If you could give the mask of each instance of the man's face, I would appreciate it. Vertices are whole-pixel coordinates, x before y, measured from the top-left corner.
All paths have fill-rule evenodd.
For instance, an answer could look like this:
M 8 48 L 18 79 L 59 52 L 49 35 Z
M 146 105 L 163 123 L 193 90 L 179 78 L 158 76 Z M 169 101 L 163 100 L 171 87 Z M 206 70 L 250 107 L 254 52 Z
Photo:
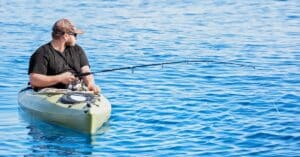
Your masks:
M 68 40 L 66 42 L 66 46 L 75 46 L 76 42 L 76 38 L 77 34 L 73 33 L 75 34 L 70 33 L 72 34 L 68 34 Z

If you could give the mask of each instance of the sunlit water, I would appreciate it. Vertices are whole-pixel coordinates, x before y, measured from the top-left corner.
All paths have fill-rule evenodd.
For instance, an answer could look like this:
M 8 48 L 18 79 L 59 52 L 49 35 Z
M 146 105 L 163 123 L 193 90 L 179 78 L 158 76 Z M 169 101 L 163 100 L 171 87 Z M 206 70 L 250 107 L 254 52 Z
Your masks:
M 171 0 L 167 1 L 126 0 L 120 1 L 90 1 L 86 2 L 70 1 L 9 1 L 1 0 L 0 5 L 0 64 L 1 91 L 0 100 L 0 156 L 90 156 L 239 156 L 300 156 L 300 106 L 300 4 L 298 0 L 239 1 L 201 1 L 195 0 L 175 1 Z M 50 40 L 51 27 L 54 22 L 63 17 L 70 18 L 78 27 L 84 30 L 85 34 L 78 37 L 78 42 L 85 50 L 88 55 L 93 71 L 143 64 L 193 59 L 210 60 L 220 62 L 229 62 L 235 64 L 209 63 L 195 63 L 171 65 L 135 69 L 133 74 L 130 70 L 103 73 L 95 76 L 97 82 L 102 88 L 102 92 L 112 103 L 113 110 L 110 121 L 106 124 L 92 137 L 42 122 L 25 115 L 18 107 L 17 98 L 18 91 L 25 86 L 28 80 L 27 74 L 28 60 L 36 48 Z M 236 64 L 250 65 L 241 66 Z

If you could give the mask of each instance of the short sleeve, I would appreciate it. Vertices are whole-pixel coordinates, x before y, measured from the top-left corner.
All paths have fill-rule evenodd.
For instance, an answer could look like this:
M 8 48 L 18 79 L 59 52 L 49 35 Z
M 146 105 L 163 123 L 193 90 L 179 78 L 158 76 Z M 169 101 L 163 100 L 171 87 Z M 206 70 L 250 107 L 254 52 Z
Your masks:
M 89 62 L 85 53 L 83 49 L 79 46 L 78 45 L 80 57 L 80 68 L 83 68 L 81 67 L 88 65 L 86 66 L 90 66 L 89 63 Z
M 47 74 L 47 70 L 48 62 L 46 57 L 42 51 L 41 50 L 43 49 L 39 49 L 31 56 L 29 65 L 28 74 L 33 73 L 43 74 L 45 75 Z

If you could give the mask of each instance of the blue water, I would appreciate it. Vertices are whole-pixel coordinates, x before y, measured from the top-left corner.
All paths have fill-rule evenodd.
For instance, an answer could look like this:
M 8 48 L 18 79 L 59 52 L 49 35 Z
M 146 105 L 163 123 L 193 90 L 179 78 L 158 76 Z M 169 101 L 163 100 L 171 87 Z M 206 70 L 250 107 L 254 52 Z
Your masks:
M 0 64 L 0 105 L 0 156 L 205 156 L 300 156 L 300 27 L 300 4 L 299 0 L 209 1 L 190 0 L 178 1 L 170 0 L 162 1 L 132 0 L 90 1 L 86 2 L 70 1 L 18 1 L 0 0 Z M 78 42 L 86 51 L 93 71 L 143 64 L 193 59 L 209 60 L 235 63 L 231 64 L 207 63 L 167 65 L 161 67 L 137 68 L 133 73 L 129 70 L 104 73 L 95 76 L 97 84 L 101 86 L 102 92 L 112 103 L 113 111 L 109 122 L 102 127 L 93 137 L 55 126 L 26 116 L 18 108 L 17 93 L 28 82 L 27 71 L 29 58 L 36 48 L 50 40 L 51 27 L 54 22 L 63 17 L 67 17 L 86 33 L 78 37 Z M 234 64 L 244 64 L 256 67 L 242 66 Z

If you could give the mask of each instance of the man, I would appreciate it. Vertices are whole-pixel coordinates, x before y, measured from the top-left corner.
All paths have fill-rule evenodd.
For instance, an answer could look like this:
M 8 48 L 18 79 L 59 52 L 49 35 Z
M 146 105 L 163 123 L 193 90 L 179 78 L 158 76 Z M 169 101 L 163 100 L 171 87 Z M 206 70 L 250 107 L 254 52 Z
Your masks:
M 76 44 L 76 40 L 77 34 L 83 34 L 83 31 L 78 29 L 67 19 L 61 19 L 56 21 L 52 29 L 52 40 L 48 43 L 39 47 L 31 57 L 30 61 L 29 66 L 28 74 L 30 75 L 30 85 L 35 89 L 41 89 L 46 87 L 63 88 L 68 88 L 68 85 L 79 79 L 74 76 L 83 73 L 91 72 L 88 60 L 83 50 L 80 46 Z M 100 89 L 95 83 L 94 79 L 92 75 L 83 76 L 83 81 L 89 90 L 94 92 L 95 94 L 99 93 Z

